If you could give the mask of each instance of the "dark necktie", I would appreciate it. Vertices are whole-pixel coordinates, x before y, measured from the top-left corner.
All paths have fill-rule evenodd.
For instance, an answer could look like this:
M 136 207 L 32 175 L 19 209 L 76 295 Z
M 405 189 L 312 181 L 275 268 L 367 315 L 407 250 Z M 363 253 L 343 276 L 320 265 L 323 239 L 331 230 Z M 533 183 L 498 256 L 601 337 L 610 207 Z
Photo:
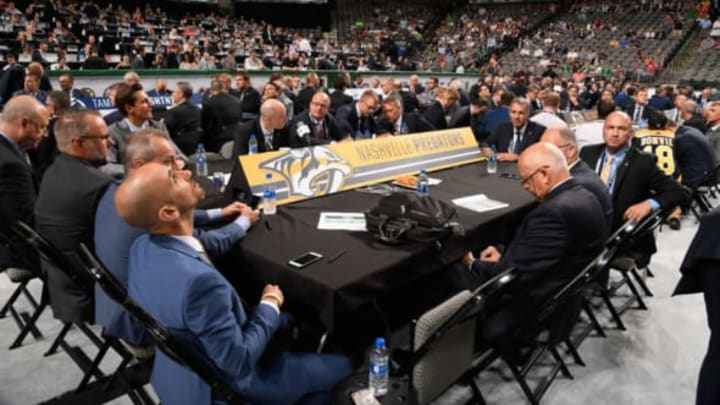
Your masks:
M 514 147 L 512 153 L 519 154 L 521 150 L 522 138 L 522 133 L 519 129 L 515 129 L 515 140 Z
M 325 138 L 325 134 L 323 122 L 321 121 L 316 124 L 316 138 L 319 139 L 323 139 Z

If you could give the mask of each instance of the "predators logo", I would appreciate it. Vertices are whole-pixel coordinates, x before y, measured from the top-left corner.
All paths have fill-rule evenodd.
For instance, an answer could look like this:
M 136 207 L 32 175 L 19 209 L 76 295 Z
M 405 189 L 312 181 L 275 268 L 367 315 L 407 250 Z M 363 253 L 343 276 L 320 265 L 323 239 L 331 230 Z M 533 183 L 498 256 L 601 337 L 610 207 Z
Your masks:
M 260 164 L 260 168 L 273 171 L 282 176 L 289 186 L 288 196 L 302 196 L 307 197 L 318 196 L 336 192 L 342 189 L 346 178 L 350 177 L 353 172 L 352 167 L 332 150 L 321 146 L 309 148 L 293 149 L 280 156 L 264 162 Z

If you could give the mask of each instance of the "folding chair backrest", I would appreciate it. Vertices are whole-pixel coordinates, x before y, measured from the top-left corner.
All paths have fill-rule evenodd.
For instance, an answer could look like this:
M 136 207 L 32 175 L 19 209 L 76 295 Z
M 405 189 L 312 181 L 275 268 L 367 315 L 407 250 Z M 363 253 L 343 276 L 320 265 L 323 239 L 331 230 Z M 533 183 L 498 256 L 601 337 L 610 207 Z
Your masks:
M 30 246 L 32 246 L 35 251 L 40 257 L 42 262 L 61 271 L 71 279 L 76 282 L 82 284 L 87 282 L 88 278 L 78 271 L 77 272 L 76 266 L 70 259 L 43 236 L 22 221 L 19 221 L 11 227 L 14 233 Z
M 109 272 L 85 245 L 81 244 L 78 254 L 86 270 L 102 288 L 106 294 L 122 306 L 152 337 L 159 349 L 174 361 L 196 373 L 201 379 L 210 386 L 214 395 L 225 400 L 231 404 L 245 404 L 237 393 L 225 383 L 221 379 L 205 359 L 193 351 L 188 349 L 176 338 L 152 315 L 142 308 L 128 296 L 127 292 L 117 279 Z
M 635 220 L 628 220 L 609 237 L 605 244 L 606 249 L 615 251 L 619 249 L 623 245 L 624 245 L 634 232 L 638 225 Z
M 412 384 L 418 404 L 424 404 L 429 402 L 445 390 L 462 376 L 472 365 L 475 331 L 477 321 L 474 316 L 451 325 L 442 337 L 437 337 L 434 345 L 415 364 L 412 371 Z M 469 290 L 464 290 L 423 314 L 417 321 L 414 330 L 414 350 L 418 349 L 430 339 L 434 338 L 434 333 L 449 319 L 474 298 Z
M 412 393 L 418 404 L 428 403 L 444 391 L 472 367 L 472 363 L 478 314 L 488 301 L 503 293 L 516 277 L 515 268 L 510 268 L 490 280 L 472 292 L 466 290 L 462 291 L 426 312 L 416 321 L 412 336 L 412 358 L 411 385 Z

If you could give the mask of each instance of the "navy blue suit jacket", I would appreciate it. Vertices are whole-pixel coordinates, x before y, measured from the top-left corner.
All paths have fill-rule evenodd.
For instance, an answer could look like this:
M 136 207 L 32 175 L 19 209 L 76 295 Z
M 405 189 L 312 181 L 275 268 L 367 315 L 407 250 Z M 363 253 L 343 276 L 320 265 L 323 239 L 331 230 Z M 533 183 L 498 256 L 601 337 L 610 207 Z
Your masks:
M 573 178 L 553 189 L 539 205 L 524 218 L 507 250 L 498 263 L 474 262 L 471 271 L 475 272 L 479 281 L 488 279 L 511 266 L 518 269 L 520 276 L 511 300 L 486 321 L 482 334 L 486 339 L 493 340 L 500 338 L 510 331 L 548 297 L 573 278 L 601 251 L 608 233 L 605 229 L 605 221 L 600 204 L 592 193 L 577 183 Z
M 344 124 L 351 129 L 355 139 L 369 138 L 374 134 L 378 134 L 378 127 L 377 123 L 372 116 L 365 119 L 364 126 L 362 125 L 357 113 L 357 102 L 355 102 L 350 104 L 339 107 L 334 117 L 339 124 L 345 123 Z
M 123 286 L 127 288 L 130 247 L 136 238 L 146 233 L 141 229 L 128 225 L 119 215 L 113 201 L 119 183 L 113 183 L 108 188 L 99 203 L 95 216 L 95 231 L 94 238 L 96 254 L 107 268 Z M 105 327 L 105 333 L 111 336 L 120 338 L 132 344 L 138 345 L 150 343 L 149 338 L 142 328 L 135 324 L 125 310 L 108 296 L 100 286 L 95 285 L 95 322 Z M 202 243 L 209 255 L 213 258 L 219 258 L 225 255 L 245 234 L 245 230 L 239 224 L 232 223 L 210 231 L 195 230 L 195 235 Z M 195 214 L 195 224 L 200 226 L 208 223 L 209 219 L 206 212 L 197 210 Z
M 439 101 L 434 101 L 424 112 L 424 117 L 435 129 L 439 130 L 447 128 L 447 122 L 445 118 L 445 111 Z
M 247 313 L 239 297 L 225 278 L 196 251 L 185 243 L 170 236 L 158 235 L 141 235 L 131 247 L 128 294 L 190 348 L 205 357 L 223 379 L 251 403 L 294 403 L 310 392 L 327 391 L 351 372 L 349 363 L 345 358 L 333 355 L 280 353 L 269 358 L 263 354 L 271 338 L 280 325 L 280 315 L 269 305 L 259 304 L 252 313 Z M 162 403 L 173 404 L 207 404 L 211 402 L 211 388 L 197 376 L 162 353 L 156 353 L 151 382 Z
M 486 145 L 496 145 L 496 151 L 500 153 L 509 153 L 510 144 L 514 136 L 514 128 L 511 122 L 506 122 L 498 125 L 494 132 L 486 139 Z M 521 152 L 531 145 L 539 141 L 546 128 L 541 125 L 528 120 L 527 122 L 520 149 Z

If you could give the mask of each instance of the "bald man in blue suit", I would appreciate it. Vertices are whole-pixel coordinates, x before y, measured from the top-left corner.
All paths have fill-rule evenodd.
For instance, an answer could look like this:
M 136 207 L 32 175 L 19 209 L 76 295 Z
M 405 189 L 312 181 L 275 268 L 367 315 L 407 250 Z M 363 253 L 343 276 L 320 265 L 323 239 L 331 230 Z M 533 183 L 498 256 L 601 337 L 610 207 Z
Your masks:
M 190 172 L 170 169 L 164 165 L 152 163 L 136 169 L 117 189 L 115 201 L 119 214 L 128 224 L 149 231 L 136 240 L 131 249 L 128 286 L 128 294 L 170 330 L 178 338 L 205 358 L 224 380 L 252 404 L 329 404 L 333 387 L 352 372 L 349 360 L 339 355 L 266 351 L 267 345 L 282 323 L 279 309 L 285 301 L 281 291 L 276 285 L 268 285 L 263 289 L 259 305 L 251 312 L 247 312 L 233 288 L 208 260 L 202 243 L 193 236 L 193 210 L 203 195 L 202 189 L 190 177 Z M 175 404 L 218 403 L 219 398 L 212 398 L 210 387 L 195 374 L 161 353 L 157 352 L 151 380 L 153 386 L 162 403 Z

